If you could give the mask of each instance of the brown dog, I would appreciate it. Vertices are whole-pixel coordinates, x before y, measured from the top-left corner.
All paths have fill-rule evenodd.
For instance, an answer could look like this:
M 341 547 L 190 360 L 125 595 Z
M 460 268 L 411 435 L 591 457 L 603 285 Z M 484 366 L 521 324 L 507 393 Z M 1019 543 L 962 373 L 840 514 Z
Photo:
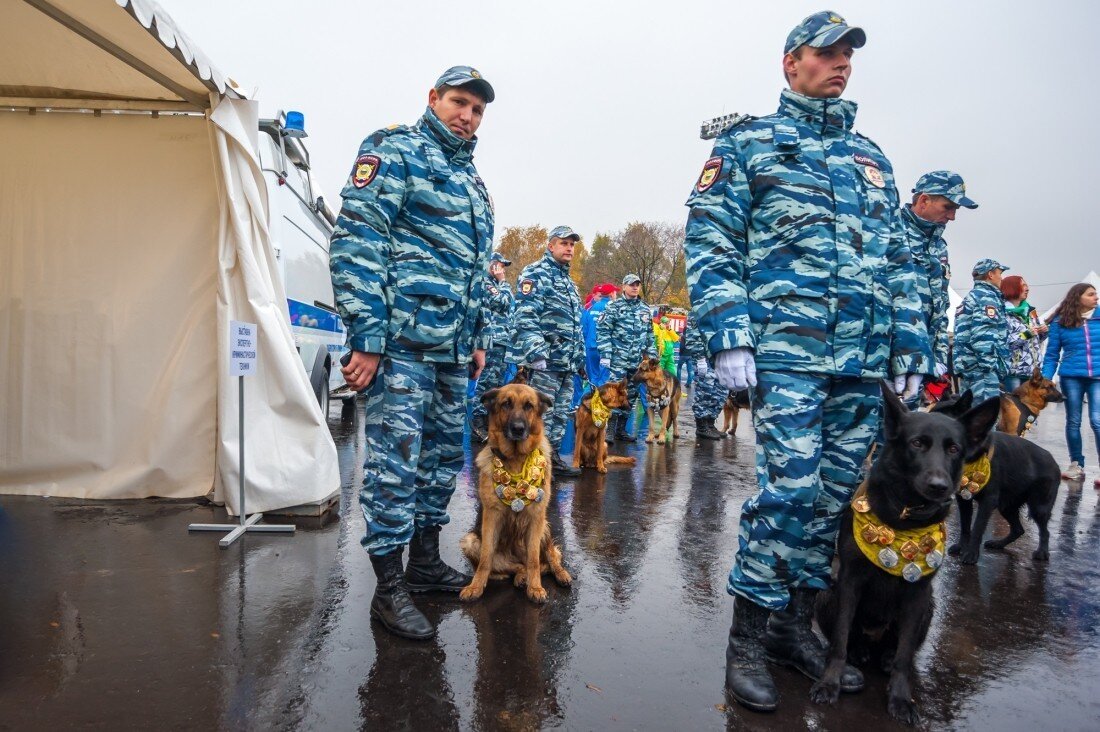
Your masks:
M 1052 381 L 1043 377 L 1040 369 L 1035 368 L 1030 379 L 1024 382 L 1010 394 L 1002 394 L 1000 416 L 997 427 L 997 431 L 1021 436 L 1033 425 L 1040 411 L 1050 403 L 1057 402 L 1064 402 L 1064 396 Z
M 583 398 L 575 413 L 575 442 L 573 467 L 594 467 L 599 473 L 607 473 L 606 464 L 635 464 L 637 458 L 620 456 L 608 456 L 605 438 L 607 424 L 606 419 L 598 426 L 593 420 L 592 406 L 593 394 L 598 393 L 603 404 L 609 410 L 620 409 L 628 405 L 627 394 L 627 383 L 624 379 L 617 382 L 609 382 Z
M 478 488 L 479 502 L 477 527 L 461 539 L 460 548 L 476 569 L 472 582 L 460 592 L 460 599 L 470 601 L 481 597 L 488 580 L 513 576 L 515 587 L 525 587 L 528 598 L 540 604 L 548 599 L 540 576 L 549 570 L 560 585 L 570 585 L 572 577 L 562 565 L 562 553 L 553 541 L 546 514 L 551 495 L 551 449 L 544 432 L 542 415 L 552 404 L 551 398 L 523 384 L 510 384 L 487 392 L 481 397 L 488 414 L 488 443 L 475 460 L 480 471 Z
M 679 438 L 677 419 L 680 404 L 681 388 L 679 379 L 671 375 L 662 368 L 658 359 L 653 357 L 643 358 L 632 380 L 646 385 L 647 401 L 647 412 L 649 420 L 649 433 L 645 441 L 649 443 L 655 440 L 659 444 L 664 444 L 670 427 L 672 428 L 674 438 Z
M 739 413 L 741 409 L 751 410 L 750 392 L 747 389 L 739 391 L 730 391 L 723 406 L 723 426 L 721 431 L 727 434 L 731 435 L 735 434 L 739 419 Z

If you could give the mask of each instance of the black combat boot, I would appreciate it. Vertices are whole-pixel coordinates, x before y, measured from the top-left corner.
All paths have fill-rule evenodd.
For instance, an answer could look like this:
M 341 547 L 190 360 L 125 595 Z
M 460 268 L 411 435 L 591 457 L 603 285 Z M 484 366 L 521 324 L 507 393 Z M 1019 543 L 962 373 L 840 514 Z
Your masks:
M 726 653 L 726 691 L 740 704 L 753 711 L 774 711 L 778 705 L 778 691 L 767 667 L 765 650 L 762 642 L 768 622 L 769 610 L 737 595 L 734 599 L 734 613 Z
M 561 457 L 557 450 L 553 450 L 551 458 L 552 474 L 552 478 L 557 478 L 576 477 L 582 474 L 581 469 L 575 468 L 571 465 L 566 463 Z
M 439 552 L 439 543 L 440 525 L 416 529 L 410 543 L 409 561 L 405 573 L 405 581 L 410 592 L 440 591 L 459 592 L 471 583 L 472 577 L 455 570 L 442 561 Z
M 416 640 L 426 640 L 434 637 L 436 631 L 429 620 L 417 609 L 410 596 L 404 580 L 402 564 L 402 551 L 398 550 L 385 555 L 369 555 L 377 578 L 377 587 L 370 606 L 370 616 L 378 620 L 387 630 L 399 636 Z
M 700 417 L 696 417 L 696 435 L 698 439 L 717 440 L 721 439 L 726 436 L 716 429 L 713 418 Z
M 791 667 L 813 680 L 820 680 L 828 663 L 827 647 L 812 630 L 812 619 L 817 591 L 809 588 L 797 588 L 791 591 L 791 600 L 785 609 L 772 612 L 764 639 L 764 646 L 770 660 L 780 665 Z M 861 691 L 865 685 L 861 671 L 850 665 L 846 665 L 840 681 L 841 691 L 851 693 Z
M 605 428 L 605 442 L 608 444 L 613 444 L 615 440 L 614 433 L 617 427 L 618 421 L 617 415 L 612 414 L 608 419 Z
M 635 437 L 631 436 L 627 430 L 627 424 L 629 420 L 629 414 L 622 414 L 617 416 L 617 419 L 614 438 L 617 441 L 632 443 L 636 441 Z

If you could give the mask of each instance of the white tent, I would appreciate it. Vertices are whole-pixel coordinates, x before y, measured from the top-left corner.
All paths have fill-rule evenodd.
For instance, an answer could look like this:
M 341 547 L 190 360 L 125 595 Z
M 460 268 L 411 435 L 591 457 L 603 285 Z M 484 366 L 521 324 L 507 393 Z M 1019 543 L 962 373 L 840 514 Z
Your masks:
M 210 492 L 237 513 L 237 382 L 228 373 L 228 321 L 235 319 L 259 324 L 259 374 L 246 380 L 248 512 L 271 510 L 320 500 L 340 487 L 335 448 L 296 353 L 266 222 L 268 204 L 256 153 L 259 110 L 214 69 L 155 3 L 145 0 L 0 0 L 0 137 L 4 142 L 0 164 L 0 493 L 88 498 L 193 497 Z
M 1082 282 L 1087 282 L 1100 292 L 1100 276 L 1093 270 L 1088 273 L 1085 277 L 1080 280 Z M 1049 323 L 1054 314 L 1057 309 L 1059 303 L 1057 303 L 1041 315 L 1043 321 Z M 1064 294 L 1059 297 L 1059 301 L 1064 298 Z M 1068 292 L 1069 286 L 1066 287 Z
M 947 315 L 948 319 L 948 332 L 954 333 L 955 314 L 957 309 L 963 300 L 954 287 L 949 286 L 949 306 Z

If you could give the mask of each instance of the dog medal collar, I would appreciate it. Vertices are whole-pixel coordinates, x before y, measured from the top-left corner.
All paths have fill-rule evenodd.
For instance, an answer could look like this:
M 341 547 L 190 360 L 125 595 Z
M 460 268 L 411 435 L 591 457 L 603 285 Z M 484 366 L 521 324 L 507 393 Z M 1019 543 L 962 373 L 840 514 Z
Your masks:
M 520 473 L 514 474 L 507 470 L 499 457 L 493 456 L 493 479 L 496 484 L 495 491 L 498 498 L 514 512 L 520 512 L 533 502 L 541 502 L 545 495 L 542 485 L 547 460 L 537 448 L 527 455 Z
M 610 414 L 610 410 L 602 401 L 598 388 L 594 389 L 590 403 L 590 408 L 593 424 L 598 428 L 602 427 L 606 424 Z
M 943 522 L 914 529 L 894 529 L 884 524 L 871 510 L 869 501 L 865 493 L 865 487 L 861 486 L 852 502 L 854 539 L 863 554 L 872 564 L 893 575 L 902 577 L 909 582 L 915 582 L 936 572 L 943 562 L 947 538 L 946 526 Z
M 983 489 L 991 478 L 991 461 L 993 456 L 994 447 L 974 461 L 965 464 L 957 496 L 965 500 L 969 500 Z

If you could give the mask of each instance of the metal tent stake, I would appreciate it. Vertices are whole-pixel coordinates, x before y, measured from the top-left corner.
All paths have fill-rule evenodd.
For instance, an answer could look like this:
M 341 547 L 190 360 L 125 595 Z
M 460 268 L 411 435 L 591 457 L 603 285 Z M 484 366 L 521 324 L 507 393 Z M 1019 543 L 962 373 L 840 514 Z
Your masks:
M 245 532 L 266 533 L 294 533 L 297 528 L 293 525 L 262 525 L 257 523 L 263 518 L 263 513 L 256 513 L 246 519 L 245 498 L 245 449 L 244 426 L 244 375 L 253 371 L 255 364 L 255 344 L 252 339 L 255 332 L 255 325 L 239 323 L 234 320 L 231 324 L 231 330 L 236 332 L 240 338 L 236 343 L 235 348 L 253 349 L 245 352 L 250 354 L 250 358 L 246 356 L 238 357 L 238 352 L 234 352 L 234 371 L 238 374 L 239 386 L 239 461 L 240 467 L 238 524 L 215 524 L 193 523 L 188 526 L 188 531 L 230 531 L 227 535 L 219 540 L 219 546 L 225 549 Z

